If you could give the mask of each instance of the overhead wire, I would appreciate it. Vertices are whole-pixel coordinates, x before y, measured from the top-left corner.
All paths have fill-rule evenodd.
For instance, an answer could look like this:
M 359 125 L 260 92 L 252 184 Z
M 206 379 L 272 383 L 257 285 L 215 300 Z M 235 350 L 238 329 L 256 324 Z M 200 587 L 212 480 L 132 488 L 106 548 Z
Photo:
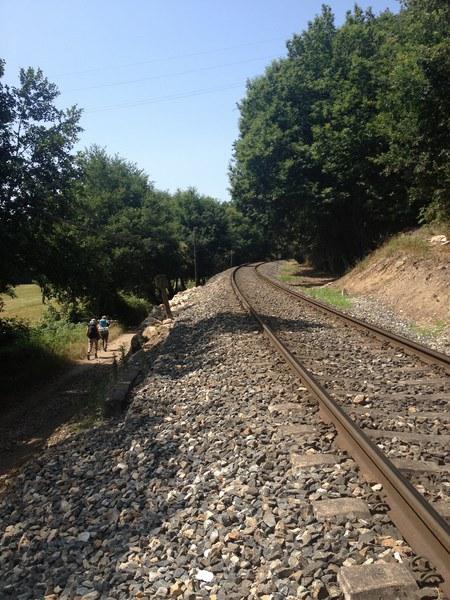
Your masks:
M 262 57 L 254 58 L 217 65 L 215 65 L 171 73 L 165 73 L 129 80 L 112 82 L 65 90 L 68 92 L 77 92 L 116 86 L 125 85 L 147 81 L 161 79 L 169 77 L 175 77 L 223 68 L 259 61 L 275 60 L 275 58 L 266 56 L 267 57 Z
M 238 82 L 219 87 L 211 88 L 205 88 L 183 93 L 142 99 L 138 101 L 118 104 L 82 110 L 84 114 L 88 114 L 113 110 L 124 108 L 130 108 L 166 101 L 181 99 L 212 93 L 234 89 L 245 85 L 245 81 Z
M 182 59 L 228 51 L 240 48 L 258 45 L 276 41 L 285 41 L 285 38 L 271 38 L 271 39 L 249 42 L 226 47 L 206 50 L 196 52 L 156 58 L 142 61 L 120 64 L 115 64 L 93 67 L 87 69 L 62 73 L 55 75 L 61 77 L 84 74 L 85 73 L 89 73 L 112 69 L 125 68 L 155 63 Z

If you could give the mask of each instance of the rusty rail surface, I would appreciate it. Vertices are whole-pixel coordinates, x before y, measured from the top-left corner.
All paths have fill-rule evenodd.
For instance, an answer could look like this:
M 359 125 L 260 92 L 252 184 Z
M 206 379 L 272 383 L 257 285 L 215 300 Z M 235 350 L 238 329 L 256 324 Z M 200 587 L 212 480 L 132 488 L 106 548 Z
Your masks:
M 441 367 L 448 373 L 450 373 L 450 356 L 427 347 L 405 337 L 391 332 L 365 321 L 351 316 L 339 310 L 309 296 L 300 292 L 291 289 L 284 285 L 261 273 L 258 267 L 265 263 L 259 263 L 255 268 L 256 275 L 263 280 L 277 289 L 281 290 L 290 295 L 310 304 L 328 314 L 331 314 L 359 329 L 374 336 L 383 341 L 387 342 L 400 348 L 408 354 L 418 357 L 425 362 Z
M 307 369 L 300 363 L 257 313 L 239 289 L 236 279 L 236 273 L 242 268 L 249 265 L 242 265 L 231 272 L 232 287 L 241 304 L 258 323 L 266 337 L 318 401 L 321 413 L 325 420 L 334 424 L 338 433 L 338 442 L 341 447 L 348 451 L 360 467 L 367 480 L 381 483 L 389 505 L 392 519 L 416 553 L 426 557 L 444 579 L 441 589 L 450 597 L 450 529 L 445 521 L 393 464 L 334 400 Z

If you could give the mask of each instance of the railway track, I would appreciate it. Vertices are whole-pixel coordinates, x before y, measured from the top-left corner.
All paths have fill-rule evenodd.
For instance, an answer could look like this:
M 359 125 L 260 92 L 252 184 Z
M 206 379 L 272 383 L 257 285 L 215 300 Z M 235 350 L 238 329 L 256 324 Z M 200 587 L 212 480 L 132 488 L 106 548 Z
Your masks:
M 382 484 L 393 521 L 416 552 L 428 558 L 443 578 L 442 589 L 450 598 L 450 469 L 449 464 L 450 438 L 448 434 L 450 419 L 450 399 L 449 386 L 450 358 L 406 339 L 348 316 L 289 289 L 261 273 L 262 264 L 235 268 L 232 275 L 233 288 L 240 301 L 258 322 L 264 333 L 318 401 L 322 417 L 336 426 L 339 444 L 351 454 L 368 480 Z

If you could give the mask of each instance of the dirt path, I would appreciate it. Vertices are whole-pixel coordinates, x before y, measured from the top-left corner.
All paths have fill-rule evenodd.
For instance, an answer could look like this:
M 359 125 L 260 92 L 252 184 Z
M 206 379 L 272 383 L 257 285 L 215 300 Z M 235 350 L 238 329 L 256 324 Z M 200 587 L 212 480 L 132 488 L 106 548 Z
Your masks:
M 128 332 L 111 341 L 107 353 L 99 349 L 98 359 L 76 361 L 72 367 L 46 386 L 17 399 L 17 403 L 9 408 L 1 415 L 0 426 L 0 484 L 5 475 L 13 471 L 38 451 L 59 437 L 61 432 L 73 419 L 75 415 L 82 415 L 88 405 L 92 405 L 105 388 L 110 377 L 115 355 L 117 362 L 129 351 L 134 332 Z
M 129 332 L 121 335 L 108 343 L 108 349 L 106 352 L 101 349 L 102 340 L 99 340 L 99 347 L 98 358 L 96 359 L 91 356 L 90 360 L 86 359 L 77 361 L 77 366 L 84 364 L 90 365 L 91 364 L 113 364 L 115 354 L 117 360 L 121 359 L 122 349 L 125 354 L 129 350 L 132 337 L 137 332 Z

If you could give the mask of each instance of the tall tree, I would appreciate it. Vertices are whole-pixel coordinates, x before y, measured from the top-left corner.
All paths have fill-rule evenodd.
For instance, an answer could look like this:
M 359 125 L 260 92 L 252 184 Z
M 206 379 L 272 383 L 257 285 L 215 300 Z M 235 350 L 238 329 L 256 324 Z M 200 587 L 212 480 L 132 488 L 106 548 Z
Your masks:
M 55 100 L 59 93 L 55 85 L 49 82 L 40 69 L 20 70 L 19 86 L 9 86 L 0 81 L 0 291 L 5 289 L 24 273 L 34 276 L 44 275 L 51 280 L 53 276 L 60 277 L 67 265 L 56 241 L 62 242 L 65 238 L 66 220 L 73 200 L 72 185 L 78 174 L 72 151 L 80 130 L 79 121 L 81 112 L 75 106 L 63 111 L 55 106 Z M 4 74 L 5 62 L 0 60 L 0 79 Z M 64 277 L 67 280 L 67 270 Z
M 199 194 L 194 187 L 187 190 L 180 190 L 175 193 L 173 198 L 174 214 L 178 227 L 180 242 L 184 249 L 184 277 L 193 278 L 196 274 L 197 283 L 219 271 L 227 265 L 228 256 L 230 245 L 228 234 L 228 225 L 224 206 L 213 198 Z
M 230 175 L 233 202 L 248 216 L 256 221 L 271 241 L 273 255 L 281 251 L 307 255 L 315 265 L 333 270 L 342 269 L 376 245 L 387 235 L 418 223 L 420 217 L 449 219 L 450 141 L 448 101 L 450 64 L 450 5 L 442 0 L 405 0 L 399 14 L 384 12 L 377 16 L 356 6 L 339 28 L 335 27 L 332 12 L 327 6 L 308 26 L 307 30 L 289 39 L 287 57 L 271 64 L 263 75 L 248 83 L 246 96 L 240 103 L 240 135 L 235 143 Z

